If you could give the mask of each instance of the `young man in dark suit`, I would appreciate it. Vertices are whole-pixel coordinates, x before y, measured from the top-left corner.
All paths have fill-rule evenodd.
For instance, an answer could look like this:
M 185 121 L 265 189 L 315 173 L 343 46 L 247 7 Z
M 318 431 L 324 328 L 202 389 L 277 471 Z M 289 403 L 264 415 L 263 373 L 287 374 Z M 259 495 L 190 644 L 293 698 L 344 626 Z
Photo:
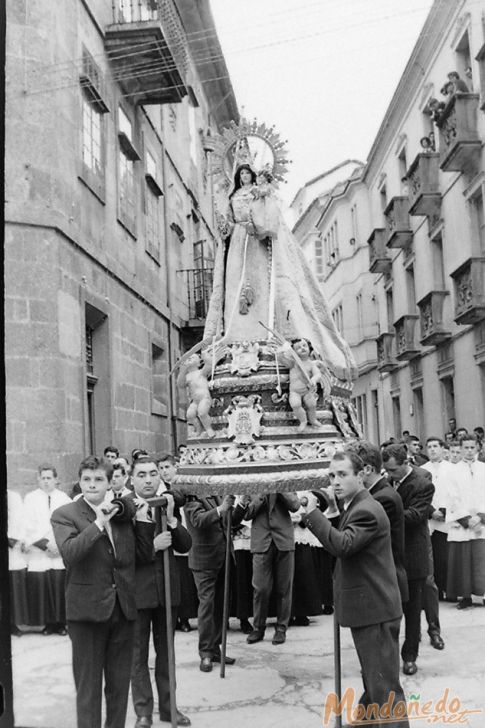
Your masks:
M 399 631 L 402 612 L 400 595 L 392 553 L 389 521 L 382 506 L 366 490 L 363 480 L 364 462 L 355 452 L 339 452 L 334 455 L 329 468 L 329 476 L 337 498 L 343 501 L 343 512 L 337 529 L 317 508 L 317 499 L 313 494 L 309 496 L 303 520 L 328 551 L 337 558 L 334 574 L 335 612 L 339 625 L 350 628 L 361 666 L 364 689 L 360 702 L 364 709 L 375 703 L 380 709 L 387 704 L 391 709 L 391 719 L 384 722 L 392 728 L 410 728 L 405 716 L 392 721 L 398 702 L 403 709 L 405 698 L 399 679 Z
M 77 728 L 101 728 L 102 687 L 104 673 L 106 704 L 105 728 L 119 728 L 125 724 L 133 648 L 134 625 L 137 614 L 135 598 L 135 560 L 148 561 L 152 555 L 154 526 L 148 520 L 145 506 L 137 509 L 133 503 L 124 499 L 121 514 L 106 497 L 112 475 L 112 463 L 90 456 L 82 462 L 79 469 L 79 479 L 82 497 L 55 510 L 51 519 L 56 541 L 66 567 L 66 612 L 69 635 L 72 643 L 73 668 L 77 699 Z
M 418 655 L 420 634 L 420 616 L 422 607 L 423 591 L 427 576 L 431 573 L 429 554 L 431 548 L 428 521 L 433 509 L 431 504 L 434 492 L 434 487 L 429 471 L 408 464 L 406 449 L 400 445 L 390 445 L 383 450 L 383 463 L 388 475 L 402 500 L 404 509 L 405 535 L 405 564 L 408 580 L 409 598 L 404 607 L 405 625 L 405 638 L 401 652 L 403 663 L 403 673 L 410 675 L 415 674 L 417 670 L 416 660 Z
M 391 485 L 386 477 L 381 475 L 382 465 L 382 457 L 380 448 L 369 442 L 363 442 L 358 445 L 357 452 L 364 464 L 363 475 L 363 481 L 366 488 L 371 494 L 383 507 L 390 522 L 392 551 L 401 598 L 403 605 L 408 599 L 408 589 L 407 576 L 404 563 L 404 513 L 402 501 L 400 497 Z
M 192 547 L 189 553 L 189 567 L 192 571 L 197 589 L 199 601 L 198 612 L 198 619 L 200 670 L 204 672 L 212 672 L 214 662 L 220 662 L 221 656 L 220 647 L 222 636 L 223 603 L 227 512 L 234 506 L 235 497 L 227 494 L 222 500 L 217 496 L 207 498 L 191 496 L 184 507 L 188 530 L 192 539 Z M 242 521 L 245 509 L 238 505 L 233 512 L 232 525 L 237 526 Z M 228 665 L 234 664 L 235 659 L 226 656 L 225 661 Z M 234 560 L 233 548 L 231 542 L 231 553 Z
M 135 641 L 131 682 L 133 703 L 137 717 L 135 728 L 152 726 L 154 702 L 148 664 L 150 636 L 152 631 L 156 656 L 155 665 L 155 682 L 157 687 L 159 712 L 161 721 L 170 722 L 170 693 L 167 639 L 173 639 L 178 606 L 180 602 L 180 582 L 173 552 L 173 547 L 180 552 L 187 552 L 191 545 L 191 539 L 187 531 L 174 516 L 174 499 L 168 492 L 164 494 L 168 501 L 167 510 L 168 531 L 156 533 L 153 543 L 153 553 L 150 562 L 137 565 L 135 576 L 136 590 L 135 594 L 138 613 L 135 630 Z M 156 460 L 149 456 L 141 456 L 134 462 L 132 472 L 132 481 L 134 488 L 133 498 L 139 503 L 156 496 L 161 488 L 161 479 Z M 163 554 L 168 549 L 169 558 L 172 619 L 172 635 L 168 636 L 167 629 L 165 599 L 165 576 Z M 187 726 L 191 724 L 190 719 L 177 710 L 177 725 Z
M 253 602 L 254 628 L 247 638 L 249 645 L 264 639 L 269 601 L 274 582 L 275 583 L 277 622 L 272 643 L 276 645 L 284 643 L 286 639 L 286 632 L 291 615 L 292 592 L 294 569 L 294 555 L 295 551 L 294 528 L 289 513 L 299 511 L 300 501 L 295 493 L 272 494 L 255 496 L 247 505 L 244 520 L 252 520 L 251 533 L 251 551 L 253 558 Z M 245 497 L 242 502 L 246 504 L 249 498 Z

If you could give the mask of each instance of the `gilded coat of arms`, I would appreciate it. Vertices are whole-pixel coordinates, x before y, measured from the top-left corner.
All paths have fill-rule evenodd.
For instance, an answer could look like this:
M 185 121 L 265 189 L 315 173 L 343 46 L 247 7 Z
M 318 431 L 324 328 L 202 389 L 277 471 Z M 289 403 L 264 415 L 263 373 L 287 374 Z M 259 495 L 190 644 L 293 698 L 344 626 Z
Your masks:
M 232 398 L 231 404 L 224 412 L 228 420 L 228 438 L 234 438 L 234 443 L 243 444 L 249 444 L 254 442 L 254 438 L 259 436 L 261 427 L 260 423 L 264 410 L 260 403 L 262 398 L 258 395 L 242 396 L 243 395 Z

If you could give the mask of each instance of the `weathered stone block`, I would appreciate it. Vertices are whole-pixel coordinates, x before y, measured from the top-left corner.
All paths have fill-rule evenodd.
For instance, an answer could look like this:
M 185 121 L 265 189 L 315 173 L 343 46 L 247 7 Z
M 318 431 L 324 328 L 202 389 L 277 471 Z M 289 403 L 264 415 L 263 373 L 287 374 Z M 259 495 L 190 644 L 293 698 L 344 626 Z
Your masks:
M 29 302 L 30 320 L 33 322 L 47 322 L 55 320 L 55 307 L 52 301 L 48 301 L 36 299 L 31 299 Z
M 117 386 L 116 393 L 116 405 L 119 407 L 126 408 L 130 410 L 133 410 L 135 406 L 135 390 L 133 386 L 125 384 Z
M 5 374 L 9 387 L 19 387 L 17 386 L 27 387 L 31 386 L 31 365 L 28 357 L 13 357 L 7 356 L 5 360 Z
M 81 313 L 79 301 L 75 297 L 64 291 L 58 291 L 57 302 L 59 329 L 59 349 L 60 353 L 73 358 L 79 358 L 81 354 Z

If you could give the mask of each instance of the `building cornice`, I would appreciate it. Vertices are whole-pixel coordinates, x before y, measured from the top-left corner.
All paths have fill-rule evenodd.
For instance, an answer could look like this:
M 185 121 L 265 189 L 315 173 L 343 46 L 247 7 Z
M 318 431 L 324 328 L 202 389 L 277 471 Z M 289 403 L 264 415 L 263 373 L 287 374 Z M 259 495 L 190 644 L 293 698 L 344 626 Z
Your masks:
M 219 129 L 230 124 L 230 120 L 239 121 L 239 112 L 228 69 L 223 55 L 210 5 L 208 0 L 175 0 L 177 8 L 187 35 L 190 39 L 189 44 L 191 58 L 209 105 L 209 111 L 215 123 Z M 197 58 L 206 60 L 198 64 Z M 213 59 L 208 63 L 206 59 Z

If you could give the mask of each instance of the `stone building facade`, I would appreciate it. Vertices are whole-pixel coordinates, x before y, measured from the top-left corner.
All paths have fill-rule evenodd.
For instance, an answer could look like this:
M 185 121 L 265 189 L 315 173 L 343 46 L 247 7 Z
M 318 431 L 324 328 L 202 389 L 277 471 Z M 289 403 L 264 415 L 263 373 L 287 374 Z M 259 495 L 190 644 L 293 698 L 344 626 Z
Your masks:
M 152 451 L 173 450 L 185 437 L 184 409 L 169 373 L 177 358 L 200 334 L 211 284 L 211 268 L 215 244 L 210 169 L 211 136 L 239 114 L 207 0 L 66 0 L 61 3 L 16 0 L 8 5 L 7 54 L 6 146 L 5 324 L 8 486 L 20 489 L 33 487 L 36 465 L 47 460 L 57 466 L 61 482 L 74 481 L 79 460 L 90 452 L 100 454 L 111 443 L 127 454 L 140 445 Z
M 355 401 L 366 435 L 377 442 L 406 430 L 421 437 L 445 434 L 451 416 L 470 430 L 485 423 L 485 164 L 483 149 L 485 138 L 485 22 L 481 5 L 464 0 L 454 3 L 434 3 L 383 120 L 364 168 L 333 189 L 316 220 L 299 236 L 303 244 L 313 233 L 313 247 L 322 251 L 323 271 L 321 278 L 341 332 L 351 344 L 361 373 L 354 387 Z M 449 72 L 456 71 L 462 83 L 444 94 Z M 441 105 L 433 114 L 434 99 Z

